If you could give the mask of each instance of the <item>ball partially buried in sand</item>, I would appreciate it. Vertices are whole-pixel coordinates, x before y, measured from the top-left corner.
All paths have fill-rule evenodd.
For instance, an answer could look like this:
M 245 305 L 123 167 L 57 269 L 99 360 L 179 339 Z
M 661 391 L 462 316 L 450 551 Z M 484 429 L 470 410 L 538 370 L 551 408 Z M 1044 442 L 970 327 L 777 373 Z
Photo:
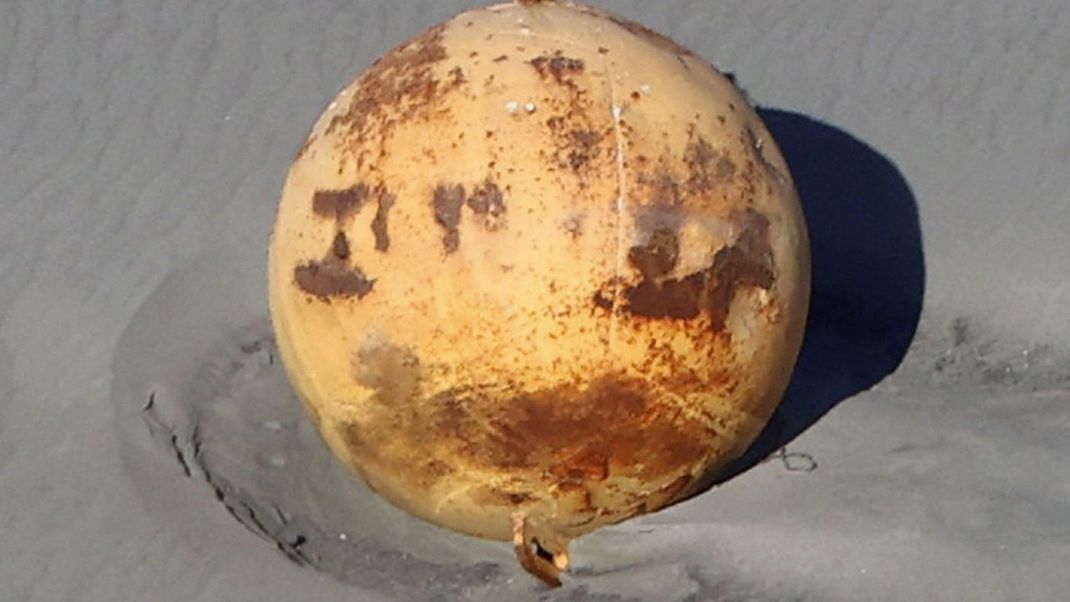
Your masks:
M 809 294 L 808 241 L 799 202 L 782 155 L 744 96 L 711 66 L 676 43 L 635 23 L 583 6 L 546 1 L 506 4 L 464 13 L 408 42 L 376 62 L 330 104 L 291 167 L 279 208 L 270 250 L 270 303 L 280 348 L 291 380 L 332 450 L 382 496 L 420 518 L 477 537 L 514 541 L 523 566 L 554 584 L 568 564 L 567 542 L 585 533 L 665 506 L 688 495 L 701 477 L 741 455 L 766 423 L 785 390 L 799 349 Z

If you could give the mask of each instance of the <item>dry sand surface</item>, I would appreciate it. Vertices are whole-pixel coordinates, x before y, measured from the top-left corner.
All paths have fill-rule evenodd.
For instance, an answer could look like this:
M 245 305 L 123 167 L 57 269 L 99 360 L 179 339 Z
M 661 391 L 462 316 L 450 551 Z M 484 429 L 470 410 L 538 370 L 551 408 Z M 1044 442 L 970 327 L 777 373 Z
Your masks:
M 5 0 L 0 12 L 0 601 L 518 600 L 828 601 L 853 600 L 1065 600 L 1070 587 L 1070 321 L 1070 61 L 1070 7 L 1057 0 L 901 0 L 601 2 L 606 7 L 671 35 L 737 77 L 779 140 L 799 185 L 814 242 L 814 298 L 804 350 L 787 398 L 756 446 L 714 489 L 662 512 L 604 529 L 574 543 L 574 570 L 562 590 L 548 591 L 517 568 L 508 546 L 458 536 L 403 515 L 351 478 L 329 453 L 294 400 L 279 366 L 266 313 L 264 266 L 268 235 L 286 169 L 323 106 L 364 67 L 399 41 L 476 3 L 451 1 L 271 0 L 256 3 L 190 0 Z

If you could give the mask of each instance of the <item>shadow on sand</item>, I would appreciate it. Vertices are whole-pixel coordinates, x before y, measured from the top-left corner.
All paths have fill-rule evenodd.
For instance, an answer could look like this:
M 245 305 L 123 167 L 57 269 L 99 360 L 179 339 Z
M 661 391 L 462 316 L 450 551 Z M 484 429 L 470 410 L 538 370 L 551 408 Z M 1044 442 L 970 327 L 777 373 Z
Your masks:
M 801 197 L 811 237 L 813 272 L 813 288 L 809 320 L 799 360 L 783 402 L 750 450 L 710 482 L 721 483 L 751 468 L 792 441 L 843 400 L 868 389 L 896 370 L 913 340 L 921 312 L 925 283 L 925 267 L 916 201 L 904 177 L 889 159 L 844 131 L 796 113 L 765 108 L 758 111 L 786 156 Z

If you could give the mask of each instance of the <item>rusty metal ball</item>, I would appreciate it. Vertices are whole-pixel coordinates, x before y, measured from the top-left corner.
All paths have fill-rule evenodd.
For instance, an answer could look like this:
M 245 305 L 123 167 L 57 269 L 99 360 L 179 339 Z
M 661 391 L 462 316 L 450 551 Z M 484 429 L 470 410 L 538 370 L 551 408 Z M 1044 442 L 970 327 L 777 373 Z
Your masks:
M 663 507 L 689 494 L 700 478 L 742 454 L 769 418 L 785 390 L 799 349 L 809 296 L 809 254 L 804 220 L 786 163 L 757 114 L 730 81 L 697 55 L 639 25 L 584 6 L 553 2 L 520 2 L 466 12 L 426 32 L 378 60 L 331 103 L 295 160 L 284 189 L 271 242 L 269 284 L 272 315 L 287 372 L 329 446 L 380 494 L 419 517 L 473 536 L 517 541 L 521 557 L 533 541 L 556 555 L 556 570 L 563 568 L 568 541 L 599 527 Z

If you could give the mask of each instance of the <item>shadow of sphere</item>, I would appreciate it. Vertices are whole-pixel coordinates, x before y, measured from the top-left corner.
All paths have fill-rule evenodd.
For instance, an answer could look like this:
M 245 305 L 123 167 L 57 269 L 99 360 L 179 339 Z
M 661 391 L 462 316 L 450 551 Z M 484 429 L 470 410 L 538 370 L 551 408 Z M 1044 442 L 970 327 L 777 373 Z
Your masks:
M 801 353 L 783 402 L 750 450 L 715 480 L 720 483 L 754 466 L 801 434 L 841 401 L 872 387 L 897 369 L 915 336 L 922 308 L 925 285 L 925 266 L 916 201 L 903 175 L 887 157 L 846 132 L 797 113 L 772 109 L 758 110 L 785 156 L 799 192 L 812 241 L 812 292 L 810 313 Z

